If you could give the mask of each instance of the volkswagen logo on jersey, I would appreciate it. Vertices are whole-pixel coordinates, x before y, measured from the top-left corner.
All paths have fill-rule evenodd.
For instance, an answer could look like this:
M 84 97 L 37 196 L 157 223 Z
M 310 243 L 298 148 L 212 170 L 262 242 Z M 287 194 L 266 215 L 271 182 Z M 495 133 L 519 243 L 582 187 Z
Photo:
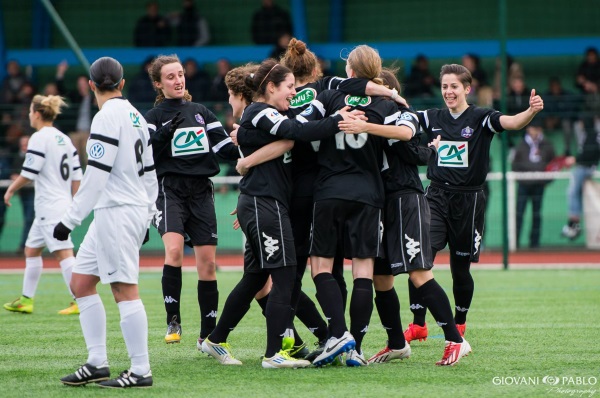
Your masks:
M 102 144 L 98 142 L 92 145 L 89 150 L 89 155 L 90 157 L 95 159 L 99 159 L 105 154 L 105 150 Z
M 28 165 L 28 166 L 33 164 L 34 163 L 34 159 L 32 154 L 27 154 L 26 157 L 25 164 Z
M 203 118 L 200 114 L 195 114 L 195 120 L 200 124 L 205 124 L 205 122 Z
M 468 126 L 461 130 L 461 136 L 464 138 L 470 138 L 472 135 L 474 131 L 473 129 Z

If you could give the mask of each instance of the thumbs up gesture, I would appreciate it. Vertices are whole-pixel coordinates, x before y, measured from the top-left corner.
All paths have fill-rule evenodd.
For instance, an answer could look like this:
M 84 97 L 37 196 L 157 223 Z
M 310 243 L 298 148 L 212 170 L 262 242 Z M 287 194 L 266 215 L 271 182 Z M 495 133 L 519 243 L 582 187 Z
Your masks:
M 542 98 L 538 95 L 536 95 L 536 93 L 535 89 L 532 89 L 529 102 L 530 108 L 534 115 L 535 114 L 536 114 L 543 110 L 543 102 Z

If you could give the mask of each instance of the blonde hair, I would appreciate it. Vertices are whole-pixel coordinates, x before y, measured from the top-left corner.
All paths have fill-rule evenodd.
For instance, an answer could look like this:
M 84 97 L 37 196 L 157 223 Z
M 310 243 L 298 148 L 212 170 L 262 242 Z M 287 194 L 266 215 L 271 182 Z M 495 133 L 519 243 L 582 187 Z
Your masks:
M 382 61 L 377 50 L 367 45 L 359 45 L 352 50 L 347 57 L 347 61 L 350 67 L 355 72 L 356 77 L 369 79 L 370 80 L 377 84 L 383 84 L 383 82 L 379 76 L 380 76 L 382 69 Z
M 33 112 L 39 112 L 41 116 L 43 121 L 54 121 L 59 114 L 61 114 L 61 108 L 68 106 L 65 102 L 63 97 L 59 96 L 53 95 L 46 96 L 37 94 L 33 98 L 32 102 Z
M 252 103 L 254 91 L 246 83 L 246 78 L 255 73 L 258 69 L 259 65 L 251 63 L 247 64 L 230 70 L 225 77 L 225 83 L 228 89 L 232 91 L 235 94 L 241 94 L 246 103 L 248 104 Z
M 313 77 L 313 72 L 317 70 L 316 80 L 323 76 L 316 56 L 313 52 L 309 50 L 304 42 L 295 38 L 292 38 L 289 43 L 286 51 L 280 62 L 283 65 L 290 69 L 293 73 L 296 79 L 300 81 L 311 80 L 315 80 Z
M 148 74 L 154 88 L 157 93 L 157 96 L 154 104 L 155 106 L 164 101 L 165 97 L 163 91 L 155 86 L 154 82 L 161 82 L 161 71 L 163 66 L 169 64 L 175 63 L 179 63 L 182 67 L 185 74 L 185 68 L 176 54 L 170 55 L 160 55 L 154 59 L 148 69 Z M 187 89 L 184 91 L 184 95 L 183 99 L 187 101 L 192 101 L 192 98 Z

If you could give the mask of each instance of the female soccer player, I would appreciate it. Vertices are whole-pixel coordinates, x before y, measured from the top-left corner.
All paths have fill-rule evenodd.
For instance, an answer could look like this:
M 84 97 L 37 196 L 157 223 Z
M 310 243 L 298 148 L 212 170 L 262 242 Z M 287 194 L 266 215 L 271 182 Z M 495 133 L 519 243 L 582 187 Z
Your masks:
M 139 249 L 147 240 L 150 221 L 156 209 L 154 204 L 158 190 L 147 123 L 141 115 L 122 95 L 124 85 L 122 65 L 111 57 L 101 57 L 90 66 L 90 86 L 96 98 L 100 110 L 93 118 L 87 149 L 89 161 L 81 186 L 68 210 L 52 233 L 56 239 L 64 241 L 75 227 L 94 209 L 94 219 L 78 251 L 71 282 L 71 287 L 79 305 L 81 326 L 88 351 L 87 362 L 73 373 L 60 379 L 64 384 L 76 386 L 100 381 L 100 387 L 116 388 L 149 387 L 153 382 L 148 353 L 148 320 L 138 291 L 139 268 Z M 120 313 L 120 324 L 131 363 L 130 368 L 111 381 L 107 357 L 106 336 L 106 312 L 96 289 L 98 282 L 109 284 Z
M 418 171 L 417 165 L 426 165 L 431 157 L 436 155 L 436 150 L 440 135 L 426 147 L 418 145 L 422 137 L 414 136 L 410 141 L 405 142 L 389 139 L 385 148 L 386 160 L 382 173 L 386 196 L 384 234 L 385 259 L 376 259 L 374 269 L 375 302 L 380 318 L 389 338 L 386 347 L 370 358 L 368 363 L 382 363 L 397 359 L 409 358 L 411 351 L 410 345 L 405 341 L 402 329 L 400 314 L 400 304 L 394 286 L 394 276 L 403 273 L 408 273 L 411 281 L 425 292 L 424 298 L 439 325 L 443 328 L 446 342 L 444 354 L 438 365 L 452 365 L 471 351 L 469 344 L 460 335 L 453 320 L 451 307 L 447 295 L 434 278 L 432 273 L 433 261 L 429 235 L 430 213 Z M 340 123 L 340 128 L 346 133 L 357 134 L 365 131 L 373 134 L 386 136 L 391 134 L 393 129 L 405 129 L 412 137 L 419 129 L 418 115 L 404 106 L 399 106 L 400 113 L 395 126 L 376 125 L 359 120 Z M 396 70 L 383 69 L 381 76 L 385 84 L 400 91 L 400 85 L 396 77 Z
M 311 362 L 291 358 L 287 351 L 281 349 L 282 336 L 289 322 L 291 296 L 295 278 L 296 259 L 288 209 L 291 192 L 291 156 L 287 153 L 277 158 L 255 166 L 245 175 L 240 184 L 240 196 L 237 209 L 239 223 L 248 240 L 245 256 L 245 274 L 231 295 L 245 295 L 247 303 L 263 287 L 270 275 L 273 283 L 266 308 L 267 326 L 267 346 L 262 366 L 266 368 L 307 367 Z M 290 138 L 295 138 L 299 135 L 308 136 L 312 135 L 333 134 L 337 129 L 337 122 L 348 114 L 343 111 L 335 116 L 318 122 L 304 124 L 294 119 L 289 119 L 280 113 L 288 110 L 289 103 L 295 94 L 294 77 L 290 70 L 272 60 L 263 62 L 255 73 L 245 81 L 253 89 L 255 102 L 244 110 L 241 125 L 248 129 L 259 129 L 271 142 L 279 139 L 274 135 L 286 135 Z M 234 363 L 225 341 L 227 334 L 218 327 L 203 343 L 203 351 L 210 354 L 224 364 L 241 364 L 236 359 Z M 239 145 L 243 156 L 251 155 L 259 147 Z M 219 323 L 231 316 L 225 309 Z
M 496 110 L 482 108 L 468 104 L 466 98 L 471 89 L 472 76 L 463 65 L 451 64 L 442 66 L 440 75 L 442 96 L 448 109 L 432 109 L 419 112 L 420 125 L 430 138 L 441 135 L 437 157 L 430 158 L 427 175 L 431 182 L 426 195 L 431 211 L 431 244 L 434 256 L 448 244 L 450 251 L 450 264 L 453 281 L 453 290 L 455 305 L 455 322 L 461 335 L 465 334 L 467 313 L 470 308 L 474 290 L 474 282 L 470 272 L 471 263 L 479 260 L 481 240 L 483 235 L 486 200 L 483 187 L 489 168 L 489 154 L 491 142 L 495 135 L 505 130 L 522 130 L 543 108 L 543 99 L 532 90 L 528 109 L 513 116 L 504 115 Z M 414 285 L 409 278 L 410 301 L 414 319 L 405 332 L 406 341 L 426 339 L 427 335 L 425 320 L 427 306 L 422 289 Z
M 6 310 L 32 314 L 36 289 L 42 273 L 43 261 L 41 254 L 46 246 L 59 262 L 64 280 L 71 294 L 70 285 L 72 269 L 74 263 L 73 244 L 70 238 L 65 241 L 58 241 L 52 237 L 52 231 L 71 202 L 73 196 L 78 190 L 82 174 L 78 154 L 69 137 L 54 127 L 53 122 L 66 104 L 61 97 L 36 95 L 30 106 L 29 118 L 30 124 L 36 131 L 29 140 L 25 161 L 19 177 L 11 183 L 4 196 L 4 201 L 7 206 L 11 206 L 10 200 L 17 191 L 33 180 L 35 184 L 35 194 L 34 205 L 36 217 L 28 235 L 24 251 L 26 259 L 22 296 L 10 303 L 3 304 Z M 76 303 L 72 303 L 69 307 L 60 311 L 59 314 L 80 314 Z
M 166 343 L 179 343 L 181 338 L 181 323 L 180 306 L 182 283 L 181 269 L 184 251 L 184 240 L 187 235 L 194 248 L 198 277 L 197 292 L 200 311 L 200 331 L 197 346 L 213 330 L 216 324 L 218 305 L 218 290 L 216 276 L 216 266 L 217 224 L 214 203 L 214 189 L 210 178 L 220 172 L 217 155 L 230 159 L 238 159 L 239 153 L 216 116 L 204 106 L 193 102 L 185 87 L 185 76 L 183 66 L 176 55 L 156 57 L 149 68 L 149 75 L 158 94 L 154 107 L 145 115 L 150 131 L 159 181 L 159 194 L 156 205 L 158 210 L 154 223 L 162 237 L 165 249 L 165 258 L 162 281 L 163 298 L 167 315 L 166 321 L 168 325 L 165 337 Z

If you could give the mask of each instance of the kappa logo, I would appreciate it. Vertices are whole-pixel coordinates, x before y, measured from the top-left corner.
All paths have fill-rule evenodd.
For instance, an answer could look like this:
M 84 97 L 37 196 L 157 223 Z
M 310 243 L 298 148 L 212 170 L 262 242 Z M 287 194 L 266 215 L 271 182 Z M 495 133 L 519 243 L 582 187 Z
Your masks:
M 290 102 L 290 108 L 297 108 L 309 104 L 316 98 L 317 94 L 316 90 L 312 88 L 308 87 L 298 92 Z
M 463 312 L 468 312 L 469 309 L 470 308 L 457 306 L 455 307 L 457 311 L 461 312 L 465 313 Z
M 409 263 L 413 263 L 412 262 L 418 253 L 419 254 L 421 251 L 419 247 L 420 246 L 420 242 L 415 240 L 411 238 L 406 234 L 405 235 L 405 239 L 407 240 L 406 244 L 407 254 L 412 257 L 409 258 Z
M 475 249 L 474 254 L 476 254 L 478 253 L 482 238 L 481 234 L 479 233 L 477 229 L 475 229 L 475 233 L 474 246 Z
M 384 223 L 381 221 L 380 220 L 379 227 L 379 242 L 381 243 L 383 241 L 384 227 Z
M 450 141 L 440 141 L 438 152 L 438 166 L 445 167 L 468 167 L 468 142 Z
M 203 153 L 207 153 L 209 150 L 209 142 L 204 127 L 199 127 L 191 131 L 189 126 L 185 128 L 177 129 L 171 144 L 172 156 L 182 156 Z
M 313 335 L 319 328 L 317 327 L 309 327 L 308 329 Z
M 368 331 L 368 325 L 367 325 L 359 332 L 362 333 L 367 333 Z
M 417 303 L 415 304 L 411 304 L 409 308 L 412 310 L 425 309 L 423 308 L 426 308 L 421 305 Z
M 447 322 L 440 322 L 438 321 L 436 322 L 439 327 L 442 327 L 447 325 Z
M 210 311 L 205 317 L 208 318 L 217 318 L 217 311 L 215 310 Z
M 154 218 L 154 224 L 157 228 L 158 227 L 162 219 L 162 214 L 164 213 L 160 210 L 159 210 L 155 213 Z
M 170 296 L 165 296 L 164 298 L 164 302 L 168 304 L 174 303 L 178 303 L 178 301 Z
M 278 251 L 280 247 L 276 245 L 278 245 L 279 241 L 267 235 L 263 232 L 262 235 L 265 239 L 263 243 L 265 247 L 265 251 L 268 255 L 267 260 L 274 254 Z

